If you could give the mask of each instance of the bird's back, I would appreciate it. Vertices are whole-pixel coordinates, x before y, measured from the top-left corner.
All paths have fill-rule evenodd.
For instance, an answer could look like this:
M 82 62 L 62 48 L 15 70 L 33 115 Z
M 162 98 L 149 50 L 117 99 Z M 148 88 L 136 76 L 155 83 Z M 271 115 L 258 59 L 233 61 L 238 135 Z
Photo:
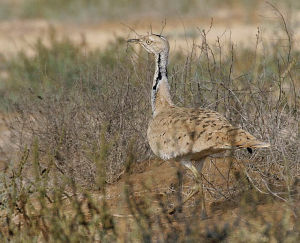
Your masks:
M 242 129 L 233 126 L 222 116 L 218 113 L 214 111 L 204 109 L 184 108 L 172 106 L 170 108 L 160 112 L 150 121 L 147 134 L 150 146 L 154 153 L 163 159 L 178 158 L 187 156 L 193 160 L 197 160 L 208 155 L 220 152 L 237 147 L 254 147 L 267 147 L 268 144 L 263 143 L 247 132 Z

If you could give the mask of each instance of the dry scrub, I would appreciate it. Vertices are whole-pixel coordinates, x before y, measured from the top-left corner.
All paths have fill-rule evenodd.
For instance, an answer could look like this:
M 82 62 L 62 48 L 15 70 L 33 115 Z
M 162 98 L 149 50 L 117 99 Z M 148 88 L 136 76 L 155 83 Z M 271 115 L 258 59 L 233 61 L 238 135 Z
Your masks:
M 255 243 L 259 238 L 263 241 L 289 239 L 293 241 L 299 238 L 299 180 L 300 146 L 299 53 L 293 50 L 292 38 L 280 40 L 271 47 L 257 33 L 257 46 L 254 50 L 240 49 L 231 43 L 223 43 L 220 37 L 213 46 L 205 42 L 209 31 L 199 30 L 202 36 L 202 43 L 195 43 L 189 54 L 171 53 L 169 76 L 174 102 L 179 105 L 210 108 L 219 111 L 232 123 L 240 126 L 272 145 L 270 149 L 255 151 L 251 157 L 243 151 L 233 152 L 241 169 L 237 172 L 231 170 L 225 175 L 214 166 L 214 158 L 210 163 L 211 169 L 204 172 L 206 190 L 215 206 L 227 200 L 235 202 L 235 206 L 248 213 L 245 223 L 241 217 L 232 224 L 217 225 L 213 228 L 197 228 L 201 223 L 199 217 L 185 218 L 179 212 L 174 215 L 167 215 L 168 203 L 149 193 L 138 200 L 134 197 L 130 181 L 125 180 L 124 198 L 131 215 L 123 226 L 117 226 L 119 221 L 111 214 L 106 198 L 107 183 L 114 183 L 122 177 L 126 178 L 135 171 L 136 166 L 152 156 L 145 137 L 148 120 L 151 114 L 149 95 L 152 80 L 153 62 L 151 57 L 127 47 L 125 40 L 119 39 L 104 51 L 86 51 L 85 44 L 77 46 L 67 39 L 57 41 L 54 31 L 50 33 L 51 46 L 47 47 L 38 41 L 34 47 L 36 54 L 33 58 L 21 53 L 13 59 L 4 60 L 9 76 L 5 88 L 1 90 L 3 107 L 8 109 L 11 116 L 7 121 L 12 135 L 12 142 L 18 146 L 16 159 L 10 161 L 9 167 L 3 175 L 1 200 L 2 214 L 1 237 L 13 240 L 72 241 L 116 240 L 169 241 L 188 239 L 192 241 L 206 240 L 213 242 L 247 239 Z M 262 201 L 281 205 L 286 211 L 279 221 L 273 220 L 271 226 L 263 217 L 251 224 L 251 218 L 260 214 L 257 207 Z M 174 189 L 176 201 L 182 199 L 182 174 L 179 172 Z M 213 182 L 212 169 L 224 177 L 223 186 Z M 64 212 L 63 198 L 67 198 L 72 212 Z M 92 188 L 101 195 L 100 203 L 92 198 Z M 87 211 L 92 217 L 87 219 L 81 208 L 87 204 Z M 153 213 L 153 201 L 158 202 L 159 213 Z M 258 49 L 261 45 L 265 46 L 262 52 Z

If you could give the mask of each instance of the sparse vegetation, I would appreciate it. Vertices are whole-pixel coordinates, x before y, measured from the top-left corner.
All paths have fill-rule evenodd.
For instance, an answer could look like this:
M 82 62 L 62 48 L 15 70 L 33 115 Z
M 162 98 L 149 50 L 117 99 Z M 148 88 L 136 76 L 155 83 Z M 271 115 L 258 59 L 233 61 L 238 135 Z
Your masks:
M 215 14 L 211 12 L 219 8 L 231 9 L 242 9 L 245 13 L 247 18 L 254 14 L 265 2 L 257 0 L 215 0 L 211 1 L 205 0 L 187 0 L 183 1 L 177 0 L 167 0 L 163 1 L 155 0 L 151 1 L 141 0 L 116 0 L 112 1 L 102 0 L 53 0 L 49 1 L 45 0 L 16 0 L 12 1 L 4 0 L 0 2 L 0 19 L 21 18 L 40 18 L 52 20 L 62 20 L 92 21 L 99 20 L 124 19 L 124 17 L 130 18 L 144 16 L 165 17 L 174 16 L 199 16 L 205 18 Z M 271 2 L 276 3 L 288 8 L 292 7 L 298 9 L 300 6 L 298 0 L 290 0 L 282 1 L 274 0 Z
M 192 186 L 190 175 L 182 173 L 182 168 L 153 160 L 146 138 L 146 128 L 151 112 L 149 91 L 152 83 L 153 61 L 151 56 L 128 47 L 124 39 L 118 39 L 104 50 L 88 50 L 83 39 L 80 45 L 75 44 L 67 38 L 58 39 L 54 30 L 49 30 L 49 46 L 38 40 L 33 48 L 35 55 L 29 56 L 22 52 L 14 57 L 3 57 L 1 66 L 7 73 L 0 90 L 1 110 L 7 112 L 6 121 L 11 133 L 11 141 L 13 146 L 7 154 L 9 164 L 1 174 L 0 189 L 0 237 L 2 241 L 25 241 L 58 242 L 97 241 L 172 242 L 176 241 L 207 242 L 297 242 L 300 238 L 299 202 L 300 190 L 299 176 L 300 150 L 300 93 L 299 52 L 293 48 L 293 38 L 280 38 L 272 44 L 268 43 L 257 32 L 257 45 L 255 49 L 238 48 L 231 43 L 224 43 L 219 38 L 213 46 L 206 41 L 207 31 L 199 31 L 203 41 L 195 44 L 188 54 L 180 52 L 171 53 L 169 75 L 173 100 L 179 105 L 211 108 L 223 114 L 234 124 L 241 126 L 263 140 L 273 144 L 270 149 L 253 152 L 251 156 L 242 151 L 236 151 L 224 160 L 212 158 L 203 172 L 205 189 L 209 206 L 210 219 L 201 221 L 197 197 L 187 205 L 178 208 L 173 215 L 168 213 L 170 208 L 180 203 Z M 289 29 L 283 28 L 284 33 L 289 37 Z

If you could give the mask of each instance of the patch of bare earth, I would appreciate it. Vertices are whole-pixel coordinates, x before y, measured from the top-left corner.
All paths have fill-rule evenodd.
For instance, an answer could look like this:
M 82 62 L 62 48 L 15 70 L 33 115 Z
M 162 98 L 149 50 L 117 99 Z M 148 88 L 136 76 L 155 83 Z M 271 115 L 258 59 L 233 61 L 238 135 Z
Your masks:
M 179 171 L 183 172 L 182 190 L 183 196 L 187 196 L 195 182 L 187 171 L 176 163 L 172 161 L 151 160 L 135 165 L 129 174 L 124 174 L 120 180 L 113 184 L 107 185 L 105 189 L 106 193 L 105 200 L 109 207 L 110 212 L 113 216 L 116 223 L 116 227 L 120 235 L 126 234 L 129 225 L 134 222 L 134 218 L 133 214 L 137 212 L 137 208 L 143 210 L 145 207 L 152 212 L 151 215 L 154 219 L 158 214 L 160 216 L 171 208 L 178 204 L 178 192 L 179 188 L 178 181 Z M 209 183 L 205 182 L 206 210 L 207 208 L 208 218 L 201 221 L 197 220 L 199 231 L 204 232 L 210 227 L 212 228 L 216 226 L 221 227 L 227 224 L 232 225 L 238 221 L 244 221 L 257 226 L 266 222 L 276 222 L 281 220 L 286 214 L 286 208 L 284 203 L 278 201 L 274 202 L 269 202 L 263 198 L 251 208 L 251 203 L 247 202 L 247 206 L 241 207 L 242 200 L 240 196 L 226 198 L 220 195 L 219 199 L 211 196 L 212 189 L 211 184 L 218 189 L 229 187 L 233 185 L 234 178 L 225 179 L 226 175 L 230 174 L 230 177 L 237 173 L 241 172 L 242 168 L 240 164 L 234 159 L 214 159 L 214 162 L 207 161 L 203 169 L 203 175 L 210 180 Z M 185 226 L 186 222 L 201 217 L 201 210 L 199 202 L 202 195 L 197 195 L 181 207 L 183 208 L 175 212 L 176 216 L 170 213 L 171 224 L 179 229 Z M 87 221 L 93 217 L 89 212 L 87 204 L 83 203 L 82 207 Z M 96 202 L 100 203 L 103 199 L 99 192 L 94 192 L 93 197 Z M 72 210 L 69 206 L 69 202 L 66 199 L 65 211 L 72 215 Z M 129 188 L 129 196 L 126 197 L 125 191 Z M 168 221 L 162 223 L 170 224 Z M 129 206 L 133 202 L 134 206 Z
M 78 24 L 58 22 L 48 22 L 42 19 L 28 20 L 14 20 L 0 22 L 0 53 L 6 55 L 15 54 L 17 51 L 22 50 L 29 54 L 33 54 L 30 46 L 39 38 L 47 42 L 48 35 L 47 34 L 50 26 L 54 28 L 59 36 L 66 36 L 79 43 L 84 40 L 89 48 L 104 48 L 118 37 L 128 38 L 135 35 L 132 29 L 140 34 L 144 34 L 152 30 L 156 33 L 160 33 L 164 24 L 161 19 L 147 18 L 122 21 L 116 21 L 102 22 L 90 24 Z M 211 16 L 213 20 L 206 18 L 170 18 L 166 20 L 166 25 L 163 31 L 164 35 L 168 36 L 170 40 L 171 50 L 178 49 L 188 50 L 192 45 L 193 41 L 200 43 L 202 29 L 210 30 L 206 38 L 208 42 L 215 43 L 218 37 L 223 42 L 233 42 L 234 44 L 247 46 L 255 49 L 257 29 L 259 27 L 261 36 L 269 41 L 277 41 L 285 35 L 277 28 L 276 34 L 272 23 L 265 21 L 274 18 L 273 24 L 277 27 L 280 20 L 272 13 L 258 13 L 258 17 L 256 20 L 248 21 L 243 14 L 232 13 L 228 11 L 224 13 L 219 11 L 215 16 Z M 300 30 L 296 27 L 293 31 L 293 35 L 295 48 L 300 48 L 298 44 L 300 37 Z M 295 13 L 290 20 L 296 23 L 300 18 L 300 13 Z

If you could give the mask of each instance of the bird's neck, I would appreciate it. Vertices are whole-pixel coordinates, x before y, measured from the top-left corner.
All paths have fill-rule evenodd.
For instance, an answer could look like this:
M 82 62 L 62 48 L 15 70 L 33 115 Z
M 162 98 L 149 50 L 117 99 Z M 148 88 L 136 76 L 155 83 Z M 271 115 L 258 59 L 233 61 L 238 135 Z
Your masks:
M 168 82 L 167 66 L 168 62 L 168 52 L 162 52 L 156 55 L 155 56 L 155 72 L 153 80 L 152 93 L 152 107 L 153 115 L 157 114 L 161 109 L 166 108 L 173 105 L 170 94 L 170 90 Z

